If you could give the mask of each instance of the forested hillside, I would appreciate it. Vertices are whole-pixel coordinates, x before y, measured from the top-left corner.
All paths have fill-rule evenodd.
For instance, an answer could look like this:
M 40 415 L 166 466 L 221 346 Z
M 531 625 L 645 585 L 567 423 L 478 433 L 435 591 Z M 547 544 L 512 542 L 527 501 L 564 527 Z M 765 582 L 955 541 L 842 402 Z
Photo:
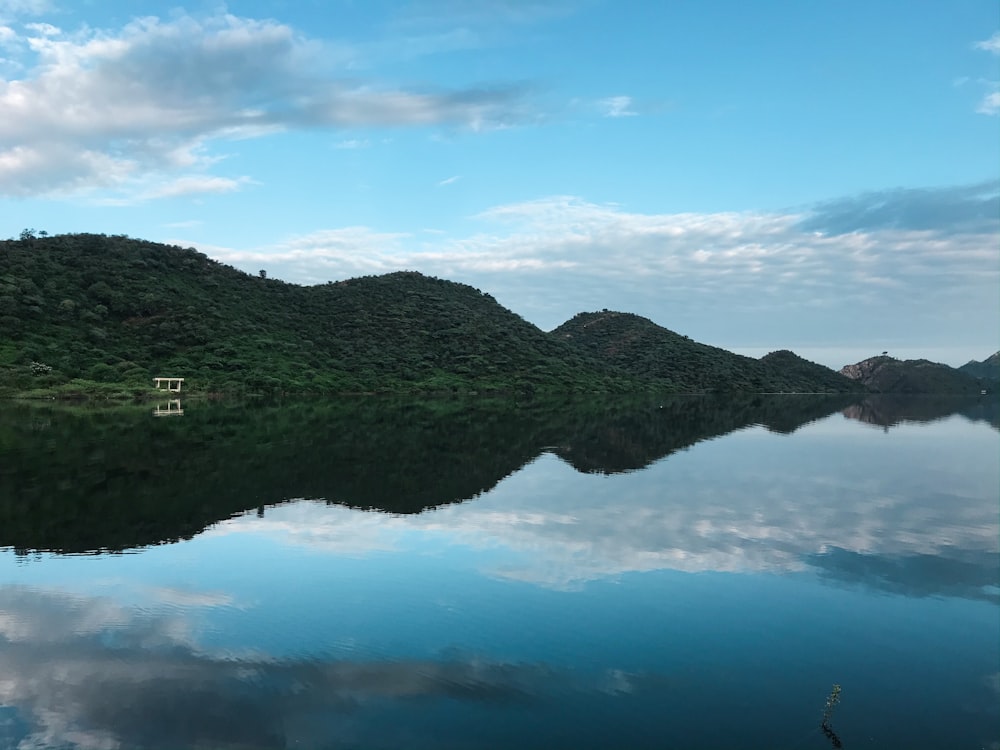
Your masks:
M 69 235 L 0 242 L 0 383 L 16 390 L 61 384 L 74 378 L 147 387 L 153 375 L 180 376 L 199 389 L 304 392 L 349 392 L 383 390 L 620 390 L 633 387 L 629 379 L 548 335 L 472 287 L 411 273 L 399 273 L 307 287 L 247 274 L 214 261 L 194 250 L 105 235 Z
M 636 377 L 658 380 L 683 390 L 713 391 L 792 392 L 857 392 L 864 388 L 827 368 L 806 361 L 790 352 L 773 353 L 759 360 L 696 342 L 637 315 L 606 310 L 598 313 L 581 313 L 551 332 L 557 337 Z
M 889 363 L 877 380 L 845 376 L 782 350 L 757 360 L 693 341 L 637 315 L 616 312 L 582 313 L 547 334 L 497 303 L 490 295 L 466 285 L 405 271 L 304 287 L 238 271 L 194 250 L 123 237 L 88 234 L 36 237 L 26 233 L 18 240 L 0 241 L 0 395 L 139 394 L 150 389 L 153 376 L 185 377 L 185 389 L 206 392 L 302 393 L 503 391 L 508 392 L 617 392 L 641 390 L 684 392 L 861 392 L 867 385 L 882 391 L 913 390 L 912 379 L 889 377 L 898 367 Z M 948 367 L 946 372 L 920 364 L 920 389 L 970 390 L 976 380 Z

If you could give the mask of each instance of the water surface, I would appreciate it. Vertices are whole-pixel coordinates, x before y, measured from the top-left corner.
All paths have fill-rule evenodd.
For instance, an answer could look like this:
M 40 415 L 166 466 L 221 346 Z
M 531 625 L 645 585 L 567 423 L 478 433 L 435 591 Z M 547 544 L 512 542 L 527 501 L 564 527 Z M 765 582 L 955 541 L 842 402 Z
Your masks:
M 183 414 L 157 417 L 150 408 L 96 411 L 7 406 L 0 411 L 0 748 L 288 748 L 602 748 L 1000 747 L 1000 437 L 995 404 L 983 401 L 847 401 L 787 397 L 533 403 L 362 400 L 282 405 L 183 404 Z M 819 722 L 834 683 L 843 689 L 824 734 Z

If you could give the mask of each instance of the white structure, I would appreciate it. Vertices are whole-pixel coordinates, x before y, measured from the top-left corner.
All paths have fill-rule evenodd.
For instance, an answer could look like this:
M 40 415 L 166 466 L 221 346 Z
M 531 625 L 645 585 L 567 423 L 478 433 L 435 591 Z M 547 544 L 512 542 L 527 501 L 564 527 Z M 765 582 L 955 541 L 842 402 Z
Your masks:
M 153 412 L 153 415 L 158 417 L 167 416 L 183 416 L 184 412 L 179 399 L 174 399 L 166 403 L 166 405 L 157 405 Z
M 184 381 L 184 378 L 165 377 L 156 377 L 152 379 L 154 380 L 156 389 L 162 389 L 165 387 L 166 390 L 179 393 L 181 390 L 181 386 Z M 165 382 L 166 386 L 160 385 Z

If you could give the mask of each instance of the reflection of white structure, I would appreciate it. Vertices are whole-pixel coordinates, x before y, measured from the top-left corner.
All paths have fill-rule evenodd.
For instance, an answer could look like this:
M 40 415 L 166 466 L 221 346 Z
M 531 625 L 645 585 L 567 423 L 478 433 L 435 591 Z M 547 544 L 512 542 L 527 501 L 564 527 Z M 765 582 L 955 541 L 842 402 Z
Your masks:
M 156 377 L 152 379 L 154 380 L 156 389 L 164 389 L 174 392 L 180 392 L 182 383 L 184 382 L 184 378 L 166 377 Z
M 153 412 L 153 416 L 182 416 L 184 412 L 179 399 L 174 399 L 169 401 L 164 405 L 157 405 Z

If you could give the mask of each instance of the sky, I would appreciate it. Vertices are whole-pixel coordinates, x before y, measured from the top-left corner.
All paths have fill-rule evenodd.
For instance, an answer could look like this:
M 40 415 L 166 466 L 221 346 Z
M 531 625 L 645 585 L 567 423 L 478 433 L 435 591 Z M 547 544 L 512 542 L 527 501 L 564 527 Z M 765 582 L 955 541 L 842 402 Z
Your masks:
M 0 237 L 16 237 L 22 229 L 119 234 L 194 248 L 242 270 L 305 285 L 406 269 L 473 285 L 546 331 L 584 310 L 631 311 L 695 340 L 756 356 L 784 347 L 834 368 L 883 352 L 959 365 L 1000 350 L 1000 7 L 995 0 L 846 0 L 839 3 L 616 0 L 238 0 L 175 5 L 147 0 L 0 0 Z

